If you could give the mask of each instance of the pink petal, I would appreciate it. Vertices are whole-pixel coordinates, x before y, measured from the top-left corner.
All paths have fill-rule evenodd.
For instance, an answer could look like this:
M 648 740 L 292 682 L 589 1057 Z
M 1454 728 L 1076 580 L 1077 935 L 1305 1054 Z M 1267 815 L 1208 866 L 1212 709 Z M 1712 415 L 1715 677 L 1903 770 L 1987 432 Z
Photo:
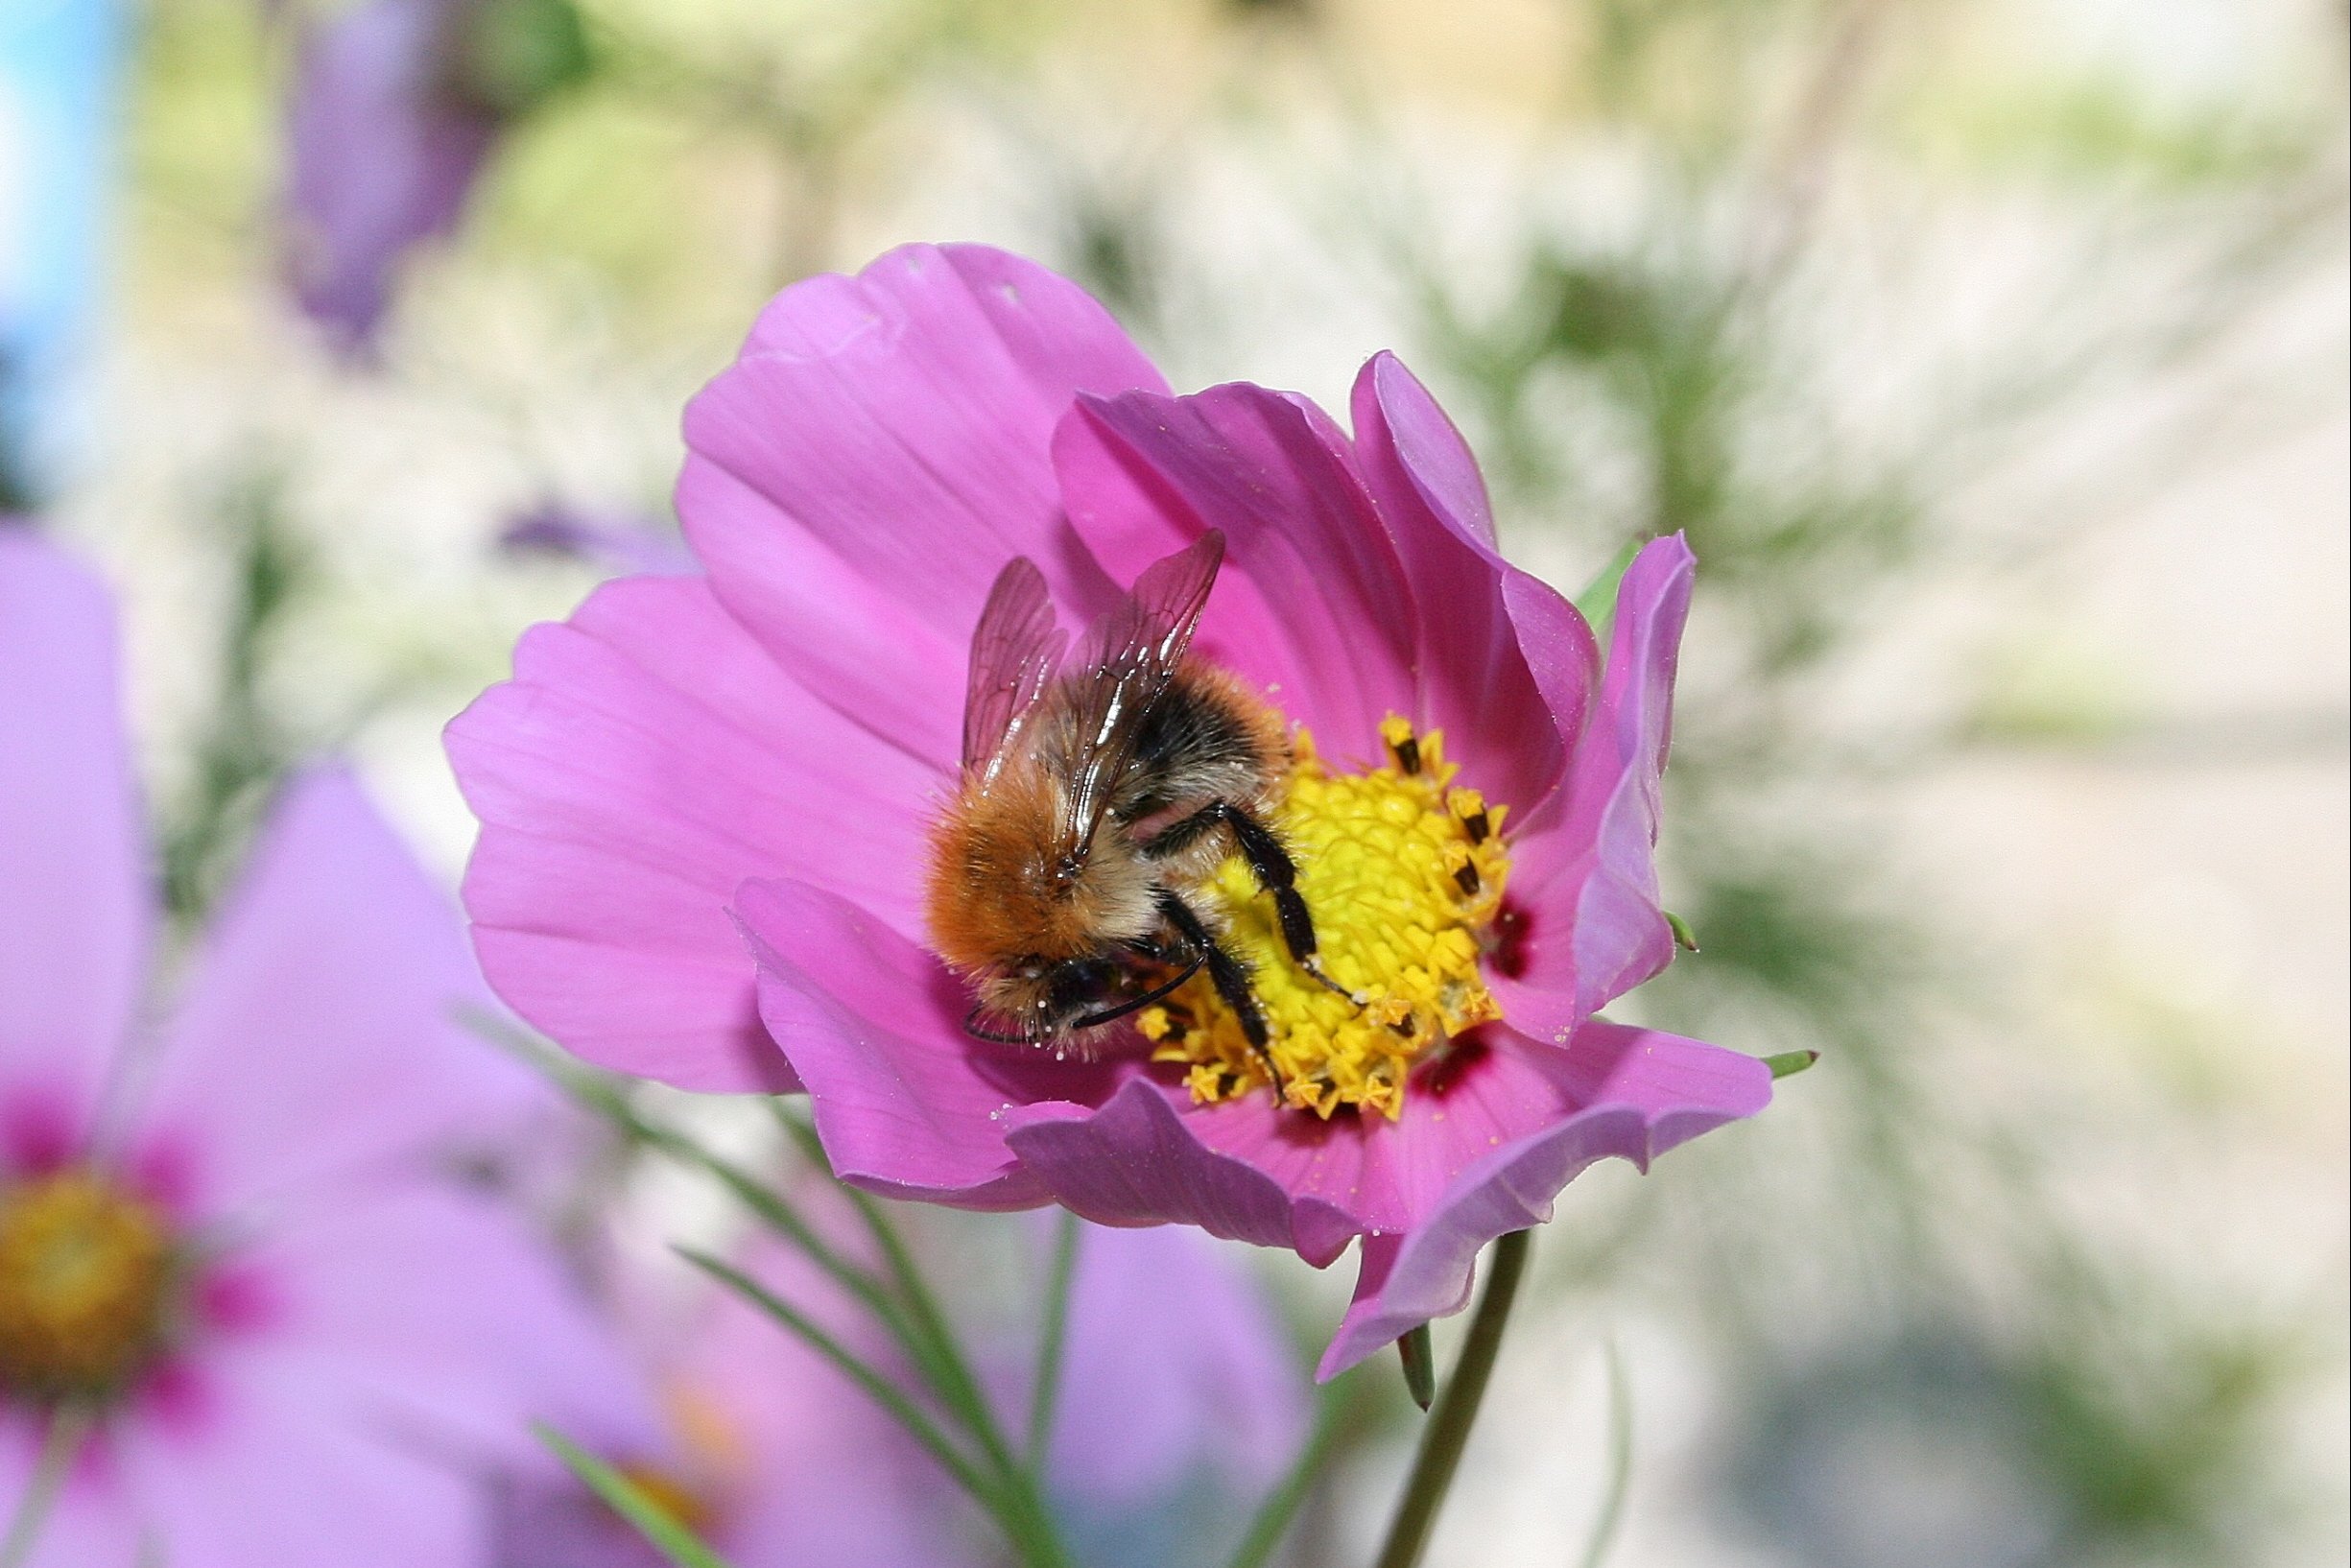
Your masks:
M 1275 1171 L 1209 1146 L 1203 1128 L 1248 1128 L 1249 1135 L 1227 1137 L 1263 1158 L 1276 1115 L 1263 1097 L 1199 1111 L 1178 1112 L 1176 1102 L 1189 1100 L 1183 1090 L 1134 1076 L 1096 1110 L 1064 1101 L 1026 1105 L 1006 1112 L 1010 1151 L 1056 1200 L 1089 1221 L 1107 1225 L 1195 1224 L 1216 1236 L 1294 1250 L 1316 1267 L 1327 1266 L 1367 1224 L 1318 1190 L 1303 1193 L 1294 1171 Z M 1312 1167 L 1319 1141 L 1336 1135 L 1293 1114 L 1278 1119 L 1302 1141 L 1294 1162 Z
M 1498 1148 L 1527 1136 L 1580 1108 L 1546 1059 L 1554 1054 L 1503 1031 L 1485 1030 L 1462 1038 L 1446 1060 L 1420 1068 L 1396 1122 L 1346 1112 L 1326 1121 L 1276 1108 L 1265 1094 L 1202 1107 L 1174 1081 L 1137 1081 L 1096 1114 L 1067 1106 L 1033 1107 L 1013 1113 L 1015 1150 L 1075 1211 L 1104 1224 L 1195 1223 L 1216 1234 L 1294 1248 L 1318 1268 L 1332 1260 L 1355 1234 L 1410 1230 L 1432 1211 L 1457 1176 Z
M 141 1143 L 150 1158 L 184 1161 L 195 1202 L 210 1214 L 271 1201 L 404 1154 L 509 1128 L 549 1095 L 537 1076 L 480 1037 L 461 1020 L 465 1009 L 487 1013 L 494 1007 L 474 969 L 458 915 L 344 772 L 323 769 L 294 781 L 277 803 L 243 879 L 221 912 L 161 1053 L 141 1111 Z
M 1309 404 L 1259 387 L 1236 383 L 1177 399 L 1139 392 L 1111 399 L 1083 399 L 1056 435 L 1055 455 L 1071 515 L 1104 566 L 1122 582 L 1213 526 L 1226 532 L 1229 552 L 1195 644 L 1208 656 L 1260 684 L 1289 716 L 1313 727 L 1326 754 L 1347 760 L 1379 756 L 1378 724 L 1387 714 L 1415 707 L 1413 592 L 1352 462 L 1344 437 Z
M 532 1419 L 559 1416 L 597 1431 L 644 1431 L 641 1390 L 551 1251 L 510 1214 L 481 1196 L 412 1179 L 309 1202 L 231 1257 L 267 1302 L 254 1328 L 192 1352 L 216 1381 L 276 1380 L 311 1390 L 320 1425 L 377 1433 L 479 1466 L 492 1462 L 536 1462 L 541 1456 L 527 1427 Z
M 771 880 L 744 886 L 735 910 L 759 960 L 761 1016 L 810 1093 L 816 1125 L 836 1176 L 870 1191 L 981 1209 L 1029 1208 L 1046 1200 L 1045 1188 L 1016 1161 L 1004 1136 L 1016 1104 L 1043 1097 L 1099 1098 L 1114 1070 L 1104 1063 L 1055 1062 L 1032 1049 L 975 1041 L 959 1025 L 969 1004 L 964 987 L 935 958 L 877 918 L 829 892 L 804 884 Z
M 1530 825 L 1519 842 L 1509 897 L 1526 918 L 1517 973 L 1495 978 L 1495 991 L 1513 1024 L 1545 1038 L 1562 1039 L 1602 1006 L 1662 970 L 1673 957 L 1672 937 L 1660 910 L 1653 853 L 1659 827 L 1659 786 L 1669 745 L 1672 697 L 1679 639 L 1689 604 L 1695 560 L 1679 535 L 1649 543 L 1628 568 L 1620 586 L 1612 644 L 1598 708 L 1577 750 L 1567 786 L 1541 822 Z
M 1426 511 L 1428 519 L 1473 546 L 1491 553 L 1498 542 L 1490 502 L 1478 463 L 1460 432 L 1427 390 L 1391 351 L 1381 351 L 1365 362 L 1352 389 L 1351 406 L 1359 459 L 1383 507 L 1395 503 Z
M 1064 519 L 1048 453 L 1053 428 L 1078 393 L 1165 388 L 1159 376 L 1102 308 L 1074 285 L 1022 259 L 978 246 L 910 247 L 888 252 L 854 278 L 826 274 L 788 287 L 764 312 L 739 358 L 691 403 L 685 418 L 689 456 L 677 490 L 677 511 L 722 599 L 808 689 L 920 758 L 943 762 L 957 755 L 964 652 L 989 583 L 1015 554 L 1035 558 L 1066 611 L 1081 619 L 1107 606 L 1112 589 Z
M 1560 781 L 1585 721 L 1600 670 L 1597 647 L 1580 614 L 1554 589 L 1506 562 L 1495 548 L 1491 511 L 1474 457 L 1431 394 L 1391 353 L 1368 361 L 1356 380 L 1352 401 L 1357 459 L 1413 587 L 1418 612 L 1419 721 L 1446 732 L 1449 755 L 1463 765 L 1462 782 L 1511 807 L 1521 832 Z
M 777 1461 L 796 1461 L 819 1455 L 829 1446 L 890 1447 L 875 1435 L 899 1431 L 835 1365 L 734 1291 L 702 1277 L 689 1329 L 677 1335 L 665 1371 L 671 1385 L 707 1399 L 726 1415 L 748 1445 Z M 735 1265 L 870 1363 L 890 1367 L 896 1353 L 881 1326 L 860 1303 L 796 1249 L 764 1236 L 743 1250 Z M 846 1255 L 862 1263 L 878 1263 L 848 1204 L 831 1185 L 812 1180 L 792 1195 L 820 1232 Z
M 191 1342 L 180 1364 L 156 1378 L 120 1423 L 124 1489 L 147 1514 L 174 1567 L 248 1568 L 259 1562 L 295 1568 L 394 1568 L 482 1560 L 487 1515 L 479 1477 L 487 1466 L 537 1461 L 527 1420 L 569 1400 L 574 1408 L 612 1375 L 582 1308 L 541 1246 L 485 1200 L 414 1181 L 308 1201 L 256 1237 L 237 1237 L 227 1262 L 256 1304 Z
M 1329 1379 L 1431 1318 L 1458 1311 L 1466 1303 L 1475 1258 L 1498 1235 L 1549 1222 L 1556 1193 L 1589 1164 L 1614 1154 L 1646 1169 L 1653 1156 L 1716 1127 L 1759 1112 L 1770 1101 L 1770 1070 L 1756 1058 L 1661 1033 L 1593 1020 L 1582 1027 L 1562 1054 L 1527 1042 L 1528 1048 L 1553 1060 L 1552 1075 L 1578 1110 L 1489 1153 L 1450 1183 L 1442 1197 L 1407 1233 L 1366 1239 L 1356 1299 L 1318 1368 L 1318 1379 Z
M 487 693 L 449 726 L 447 744 L 461 785 L 484 826 L 463 890 L 485 971 L 515 1010 L 574 1052 L 601 1064 L 701 1090 L 772 1090 L 796 1082 L 758 1022 L 754 967 L 725 910 L 744 879 L 791 876 L 851 891 L 901 932 L 918 932 L 927 808 L 949 788 L 945 773 L 917 762 L 809 694 L 720 607 L 701 579 L 634 579 L 602 586 L 565 625 L 534 628 L 517 650 L 515 679 Z
M 306 1382 L 301 1367 L 238 1366 L 235 1375 L 207 1380 L 201 1420 L 176 1424 L 143 1421 L 122 1437 L 123 1487 L 133 1496 L 162 1560 L 179 1568 L 416 1568 L 419 1564 L 478 1562 L 484 1544 L 477 1487 L 452 1462 L 396 1444 L 393 1434 L 359 1426 L 335 1407 L 332 1392 Z M 131 1558 L 88 1559 L 91 1568 L 129 1568 Z M 83 1559 L 65 1559 L 56 1568 L 83 1568 Z
M 122 718 L 114 617 L 107 590 L 91 573 L 25 529 L 0 520 L 0 1120 L 81 1128 L 140 1001 L 152 922 L 144 828 Z
M 52 1506 L 24 1568 L 129 1568 L 137 1561 L 141 1520 L 133 1499 L 128 1496 L 106 1437 L 89 1439 Z M 37 1469 L 47 1432 L 46 1418 L 20 1405 L 0 1402 L 0 1517 L 28 1493 Z
M 1729 1118 L 1750 1114 L 1769 1099 L 1769 1072 L 1753 1059 L 1672 1036 L 1594 1022 L 1566 1052 L 1493 1026 L 1462 1038 L 1448 1057 L 1420 1069 L 1398 1122 L 1344 1114 L 1328 1122 L 1275 1111 L 1264 1095 L 1212 1106 L 1192 1106 L 1180 1085 L 1135 1075 L 1096 1110 L 1068 1103 L 1025 1105 L 1008 1113 L 1009 1148 L 1065 1207 L 1106 1225 L 1193 1224 L 1220 1236 L 1293 1249 L 1319 1268 L 1358 1234 L 1365 1236 L 1364 1306 L 1344 1332 L 1348 1360 L 1359 1359 L 1361 1335 L 1383 1331 L 1390 1341 L 1413 1323 L 1459 1308 L 1468 1288 L 1467 1262 L 1498 1229 L 1476 1230 L 1501 1211 L 1516 1217 L 1509 1229 L 1541 1222 L 1556 1190 L 1592 1159 L 1613 1152 L 1640 1161 Z M 1425 1232 L 1452 1238 L 1454 1252 L 1417 1239 Z M 1400 1328 L 1389 1325 L 1397 1311 L 1419 1313 Z M 1392 1290 L 1385 1290 L 1392 1264 L 1402 1265 Z

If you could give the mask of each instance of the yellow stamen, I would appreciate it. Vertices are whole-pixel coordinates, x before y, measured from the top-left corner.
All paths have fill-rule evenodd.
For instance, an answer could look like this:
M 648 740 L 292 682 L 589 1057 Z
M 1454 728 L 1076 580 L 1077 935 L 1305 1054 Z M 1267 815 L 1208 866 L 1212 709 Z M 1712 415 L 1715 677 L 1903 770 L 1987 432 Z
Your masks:
M 1225 944 L 1250 966 L 1287 1104 L 1326 1118 L 1346 1105 L 1396 1118 L 1412 1067 L 1459 1033 L 1500 1012 L 1479 971 L 1479 960 L 1503 896 L 1509 863 L 1499 831 L 1507 808 L 1488 805 L 1476 790 L 1449 788 L 1458 769 L 1444 760 L 1442 736 L 1391 716 L 1380 728 L 1390 760 L 1363 774 L 1333 774 L 1303 729 L 1296 736 L 1297 759 L 1273 823 L 1298 862 L 1298 888 L 1313 915 L 1323 970 L 1344 996 L 1302 971 L 1284 944 L 1274 906 L 1238 855 L 1226 860 L 1202 894 L 1225 918 Z M 1154 1059 L 1191 1063 L 1187 1082 L 1197 1103 L 1223 1101 L 1272 1082 L 1264 1059 L 1250 1048 L 1233 1015 L 1202 976 L 1139 1018 L 1140 1030 L 1156 1044 Z
M 166 1222 L 151 1206 L 90 1171 L 69 1170 L 0 1189 L 0 1389 L 28 1399 L 50 1401 L 101 1396 L 118 1390 L 145 1366 L 162 1342 L 174 1274 L 174 1253 Z

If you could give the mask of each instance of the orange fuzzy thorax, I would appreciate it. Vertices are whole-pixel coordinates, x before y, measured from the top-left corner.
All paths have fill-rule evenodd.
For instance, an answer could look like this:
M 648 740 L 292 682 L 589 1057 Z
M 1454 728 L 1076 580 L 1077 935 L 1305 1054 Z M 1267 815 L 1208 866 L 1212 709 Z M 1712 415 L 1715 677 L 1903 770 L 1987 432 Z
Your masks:
M 1019 953 L 1049 962 L 1099 950 L 1107 937 L 1147 935 L 1154 923 L 1150 870 L 1105 828 L 1081 865 L 1071 870 L 1058 866 L 1064 851 L 1055 828 L 1062 819 L 1058 782 L 1039 767 L 1018 762 L 1008 768 L 984 791 L 969 781 L 935 828 L 926 912 L 934 947 L 949 964 L 965 973 L 981 972 Z

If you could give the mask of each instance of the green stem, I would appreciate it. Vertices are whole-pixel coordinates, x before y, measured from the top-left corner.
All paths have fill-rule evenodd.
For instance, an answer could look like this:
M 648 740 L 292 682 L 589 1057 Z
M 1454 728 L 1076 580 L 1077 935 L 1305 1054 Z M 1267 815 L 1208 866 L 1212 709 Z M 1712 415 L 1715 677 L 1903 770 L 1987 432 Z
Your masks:
M 883 1201 L 836 1178 L 837 1184 L 871 1235 L 895 1292 L 892 1306 L 904 1310 L 902 1342 L 937 1397 L 981 1448 L 981 1457 L 997 1481 L 1005 1504 L 998 1516 L 1016 1550 L 1035 1568 L 1057 1568 L 1068 1559 L 1034 1474 L 1014 1454 L 951 1323 Z M 814 1167 L 829 1172 L 830 1165 L 815 1127 L 775 1102 L 774 1116 Z
M 0 1568 L 20 1568 L 29 1560 L 56 1500 L 60 1494 L 91 1422 L 87 1414 L 78 1409 L 62 1408 L 53 1411 L 31 1481 L 16 1507 L 4 1541 L 0 1541 Z
M 1039 1473 L 1043 1465 L 1057 1410 L 1065 1351 L 1071 1290 L 1081 1228 L 1076 1214 L 1065 1210 L 1059 1214 L 1044 1305 L 1044 1314 L 1027 1429 L 1026 1465 L 1032 1476 Z
M 460 1021 L 490 1042 L 511 1051 L 549 1077 L 585 1108 L 606 1120 L 628 1139 L 711 1176 L 754 1216 L 800 1250 L 818 1268 L 870 1311 L 921 1366 L 923 1349 L 903 1313 L 871 1274 L 843 1257 L 788 1199 L 729 1160 L 702 1147 L 699 1142 L 640 1113 L 625 1092 L 606 1076 L 557 1056 L 551 1048 L 485 1010 L 460 1009 Z
M 800 1312 L 742 1271 L 715 1257 L 682 1247 L 677 1249 L 687 1261 L 710 1274 L 810 1345 L 891 1414 L 928 1453 L 962 1485 L 986 1506 L 996 1507 L 1000 1501 L 997 1489 L 951 1442 L 933 1420 L 889 1380 Z
M 1064 1568 L 1068 1560 L 1035 1481 L 1016 1461 L 967 1359 L 892 1223 L 872 1197 L 835 1181 L 873 1235 L 896 1291 L 842 1255 L 786 1198 L 727 1160 L 637 1111 L 627 1095 L 603 1075 L 581 1068 L 491 1013 L 462 1009 L 460 1018 L 479 1033 L 523 1057 L 632 1139 L 709 1174 L 863 1305 L 893 1339 L 941 1406 L 978 1442 L 986 1463 L 977 1466 L 906 1393 L 796 1310 L 723 1261 L 681 1248 L 685 1255 L 811 1344 L 908 1428 L 921 1445 L 1000 1522 L 1012 1545 L 1030 1568 Z M 821 1169 L 828 1169 L 812 1128 L 777 1105 L 776 1119 Z
M 1501 1237 L 1490 1256 L 1488 1276 L 1453 1373 L 1430 1416 L 1385 1544 L 1376 1568 L 1415 1568 L 1425 1552 L 1465 1448 L 1493 1368 L 1529 1252 L 1532 1232 L 1519 1230 Z
M 1633 1439 L 1630 1390 L 1623 1357 L 1613 1339 L 1605 1348 L 1609 1408 L 1609 1469 L 1601 1506 L 1579 1568 L 1602 1568 L 1617 1536 L 1628 1489 Z
M 609 1508 L 631 1525 L 677 1568 L 729 1568 L 728 1564 L 683 1525 L 675 1520 L 624 1475 L 584 1451 L 543 1423 L 533 1428 L 542 1442 Z
M 1284 1477 L 1260 1507 L 1227 1568 L 1261 1568 L 1278 1546 L 1312 1489 L 1357 1404 L 1354 1386 L 1351 1380 L 1324 1388 L 1318 1405 L 1316 1424 L 1306 1443 Z
M 871 1196 L 844 1185 L 844 1191 L 874 1236 L 914 1332 L 927 1348 L 926 1364 L 940 1397 L 960 1415 L 1000 1485 L 1006 1507 L 1002 1516 L 1009 1534 L 1032 1568 L 1062 1568 L 1068 1559 L 1036 1481 L 1014 1454 L 944 1312 L 880 1201 Z

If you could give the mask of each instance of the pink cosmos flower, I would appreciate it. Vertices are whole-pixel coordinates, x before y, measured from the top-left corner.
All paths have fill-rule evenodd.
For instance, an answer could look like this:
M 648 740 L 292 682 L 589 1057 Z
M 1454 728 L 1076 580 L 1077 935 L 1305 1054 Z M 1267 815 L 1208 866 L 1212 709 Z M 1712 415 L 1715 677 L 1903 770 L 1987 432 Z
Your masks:
M 689 406 L 677 511 L 705 576 L 615 582 L 518 646 L 514 675 L 451 725 L 450 753 L 484 829 L 464 887 L 486 972 L 516 1010 L 588 1060 L 701 1090 L 806 1089 L 835 1170 L 869 1191 L 982 1209 L 1057 1202 L 1106 1225 L 1191 1224 L 1328 1263 L 1362 1237 L 1358 1295 L 1320 1368 L 1326 1377 L 1467 1297 L 1476 1251 L 1494 1236 L 1544 1221 L 1562 1184 L 1605 1154 L 1637 1162 L 1768 1103 L 1769 1071 L 1755 1058 L 1595 1016 L 1672 958 L 1652 862 L 1674 671 L 1694 563 L 1678 537 L 1651 542 L 1623 576 L 1607 657 L 1567 600 L 1501 558 L 1476 461 L 1430 395 L 1391 354 L 1374 357 L 1354 384 L 1351 436 L 1304 398 L 1241 383 L 1176 397 L 1095 300 L 1033 264 L 981 247 L 914 248 L 784 291 L 762 315 L 738 360 Z M 991 585 L 1015 557 L 1033 561 L 1058 625 L 1077 630 L 1109 611 L 1145 571 L 1216 529 L 1225 553 L 1190 646 L 1296 726 L 1300 758 L 1282 819 L 1331 968 L 1357 1003 L 1302 984 L 1247 876 L 1220 875 L 1216 893 L 1270 1013 L 1284 1102 L 1210 995 L 1183 999 L 1084 1060 L 972 1037 L 970 986 L 935 958 L 923 902 L 935 821 L 958 789 L 968 651 Z
M 976 1568 L 994 1559 L 985 1528 L 946 1476 L 839 1370 L 731 1292 L 705 1287 L 683 1313 L 626 1312 L 628 1348 L 614 1344 L 603 1382 L 574 1382 L 553 1424 L 633 1479 L 737 1568 Z M 1185 1568 L 1226 1560 L 1253 1506 L 1284 1471 L 1306 1435 L 1306 1395 L 1271 1304 L 1234 1256 L 1200 1235 L 1163 1228 L 1087 1232 L 1077 1258 L 1056 1414 L 1043 1472 L 1054 1512 L 1080 1561 Z M 571 1478 L 546 1462 L 509 1474 L 498 1485 L 500 1524 L 487 1568 L 661 1568 L 660 1553 Z M 870 1362 L 890 1365 L 878 1330 L 796 1253 L 763 1246 L 745 1261 L 748 1271 Z M 1027 1321 L 981 1353 L 1009 1375 L 996 1379 L 1006 1430 L 1023 1430 L 1035 1352 L 1033 1326 L 1042 1303 L 1029 1301 Z M 1136 1324 L 1149 1322 L 1152 1355 L 1132 1354 Z
M 588 1329 L 546 1258 L 485 1199 L 444 1180 L 423 1156 L 504 1126 L 541 1101 L 530 1076 L 465 1035 L 451 1010 L 488 1004 L 451 912 L 343 773 L 320 771 L 289 788 L 160 1032 L 135 1049 L 155 930 L 147 853 L 120 715 L 110 606 L 96 581 L 22 529 L 0 526 L 0 1517 L 13 1514 L 57 1421 L 88 1423 L 32 1558 L 47 1568 L 112 1568 L 163 1559 L 179 1568 L 401 1568 L 466 1560 L 487 1521 L 454 1455 L 505 1452 L 527 1440 L 528 1393 L 582 1369 Z

